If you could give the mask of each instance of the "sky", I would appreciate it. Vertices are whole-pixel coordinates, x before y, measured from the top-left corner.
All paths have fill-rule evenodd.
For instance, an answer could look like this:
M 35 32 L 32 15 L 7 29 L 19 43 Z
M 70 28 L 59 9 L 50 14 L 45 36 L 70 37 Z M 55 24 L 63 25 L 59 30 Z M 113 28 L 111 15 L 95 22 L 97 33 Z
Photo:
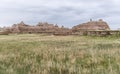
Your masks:
M 46 22 L 50 23 L 57 24 L 60 26 L 64 25 L 63 26 L 71 28 L 72 27 L 79 24 L 84 23 L 89 21 L 89 19 L 97 20 L 102 19 L 108 23 L 111 29 L 116 29 L 120 28 L 120 0 L 0 0 L 0 25 L 1 27 L 6 26 L 12 26 L 12 25 L 20 22 L 23 21 L 27 24 L 34 25 L 35 25 L 39 22 Z

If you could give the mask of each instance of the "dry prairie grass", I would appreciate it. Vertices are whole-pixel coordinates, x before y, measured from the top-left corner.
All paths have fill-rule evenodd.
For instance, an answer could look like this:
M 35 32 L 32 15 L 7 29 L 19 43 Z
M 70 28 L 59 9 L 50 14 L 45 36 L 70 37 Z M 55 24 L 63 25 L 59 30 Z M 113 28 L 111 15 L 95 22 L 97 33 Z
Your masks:
M 19 35 L 10 35 L 6 36 L 2 35 L 0 37 L 0 74 L 120 74 L 120 56 L 120 38 L 118 37 L 98 37 L 78 36 L 48 36 L 32 34 L 23 34 Z

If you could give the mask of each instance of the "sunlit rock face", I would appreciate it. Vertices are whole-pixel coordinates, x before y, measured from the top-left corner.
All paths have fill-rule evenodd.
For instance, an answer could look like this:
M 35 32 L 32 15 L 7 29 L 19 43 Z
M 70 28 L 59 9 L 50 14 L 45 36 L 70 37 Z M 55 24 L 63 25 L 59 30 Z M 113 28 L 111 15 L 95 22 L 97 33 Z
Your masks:
M 90 18 L 90 21 L 86 23 L 83 23 L 73 27 L 72 30 L 75 31 L 88 30 L 110 30 L 110 29 L 107 23 L 101 19 L 100 19 L 97 21 L 92 21 Z

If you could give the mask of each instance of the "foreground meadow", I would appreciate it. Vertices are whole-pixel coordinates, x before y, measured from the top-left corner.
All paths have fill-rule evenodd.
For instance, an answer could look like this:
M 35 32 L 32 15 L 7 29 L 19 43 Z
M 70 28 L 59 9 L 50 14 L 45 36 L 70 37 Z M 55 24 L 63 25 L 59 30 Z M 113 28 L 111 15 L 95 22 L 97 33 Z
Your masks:
M 32 34 L 23 34 L 19 35 L 0 35 L 0 74 L 120 74 L 120 38 L 118 37 L 98 37 L 78 36 L 52 36 Z

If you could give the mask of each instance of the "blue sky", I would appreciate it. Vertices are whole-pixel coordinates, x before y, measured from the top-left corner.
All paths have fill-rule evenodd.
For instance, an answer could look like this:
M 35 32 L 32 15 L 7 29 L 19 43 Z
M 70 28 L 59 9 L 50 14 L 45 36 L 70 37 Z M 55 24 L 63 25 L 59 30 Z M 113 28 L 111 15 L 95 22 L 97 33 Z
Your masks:
M 108 23 L 111 29 L 116 29 L 120 28 L 120 0 L 0 0 L 0 26 L 10 26 L 15 23 L 20 23 L 18 22 L 23 21 L 26 23 L 31 25 L 35 25 L 39 22 L 47 22 L 55 24 L 58 24 L 59 26 L 63 25 L 66 27 L 71 27 L 75 25 L 89 21 L 89 19 L 98 20 L 98 19 L 102 19 Z

